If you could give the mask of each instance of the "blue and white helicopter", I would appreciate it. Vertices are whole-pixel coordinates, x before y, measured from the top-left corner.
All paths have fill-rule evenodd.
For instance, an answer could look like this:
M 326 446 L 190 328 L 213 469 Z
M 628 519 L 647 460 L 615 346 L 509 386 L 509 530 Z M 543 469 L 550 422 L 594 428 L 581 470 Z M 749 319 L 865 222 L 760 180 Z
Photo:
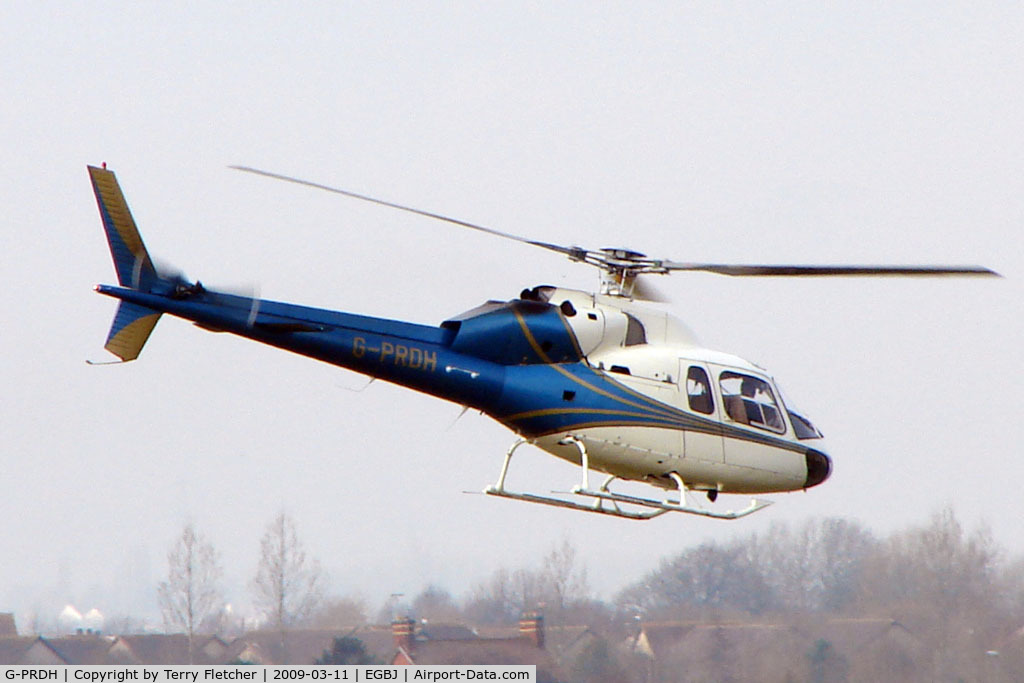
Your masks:
M 535 241 L 441 215 L 294 178 L 243 167 L 237 169 L 322 189 L 536 246 L 598 268 L 602 276 L 599 294 L 541 285 L 523 290 L 516 300 L 487 302 L 436 327 L 283 303 L 209 290 L 200 283 L 159 272 L 147 252 L 115 176 L 106 166 L 88 168 L 120 285 L 96 285 L 95 290 L 120 301 L 105 347 L 124 362 L 136 359 L 163 313 L 189 320 L 205 330 L 231 333 L 442 398 L 489 415 L 518 435 L 506 453 L 497 481 L 483 491 L 495 496 L 634 519 L 649 519 L 671 511 L 732 520 L 763 509 L 771 501 L 756 498 L 739 510 L 720 510 L 713 506 L 719 494 L 760 494 L 804 490 L 824 483 L 833 469 L 820 430 L 785 402 L 775 381 L 766 370 L 741 358 L 702 346 L 686 325 L 666 313 L 643 305 L 642 275 L 698 270 L 732 276 L 994 276 L 994 271 L 978 266 L 799 266 L 686 263 L 651 258 L 630 249 L 590 249 Z M 527 443 L 580 467 L 580 482 L 563 493 L 541 494 L 512 491 L 504 484 L 514 452 Z M 611 490 L 616 480 L 643 482 L 665 491 L 648 498 Z M 599 486 L 590 485 L 592 470 L 605 476 Z M 695 496 L 705 493 L 709 506 Z

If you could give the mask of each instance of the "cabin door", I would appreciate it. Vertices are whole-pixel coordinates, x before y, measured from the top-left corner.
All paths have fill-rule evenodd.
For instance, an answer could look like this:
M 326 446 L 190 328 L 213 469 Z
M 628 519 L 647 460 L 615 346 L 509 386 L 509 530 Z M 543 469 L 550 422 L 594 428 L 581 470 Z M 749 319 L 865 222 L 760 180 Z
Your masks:
M 705 363 L 680 358 L 679 365 L 679 377 L 681 401 L 681 408 L 691 417 L 684 433 L 684 458 L 717 463 L 724 463 L 724 447 L 720 424 L 721 416 L 721 407 L 715 397 L 712 382 L 712 377 Z

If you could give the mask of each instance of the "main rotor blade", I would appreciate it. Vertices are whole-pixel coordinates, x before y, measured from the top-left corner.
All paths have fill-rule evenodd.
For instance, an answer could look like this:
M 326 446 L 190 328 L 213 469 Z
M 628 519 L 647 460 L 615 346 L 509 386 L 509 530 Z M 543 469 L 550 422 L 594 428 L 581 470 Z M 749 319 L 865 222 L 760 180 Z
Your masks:
M 660 266 L 671 271 L 700 271 L 733 276 L 779 276 L 802 277 L 835 276 L 988 276 L 1002 277 L 996 272 L 982 266 L 892 266 L 870 265 L 835 266 L 813 265 L 716 264 L 700 263 L 684 263 L 665 261 Z
M 375 198 L 350 191 L 306 180 L 244 166 L 231 165 L 232 169 L 298 184 L 388 207 L 468 228 L 561 253 L 574 260 L 584 261 L 589 251 L 580 247 L 570 247 L 533 240 L 443 215 Z
M 576 246 L 566 246 L 530 239 L 440 214 L 403 205 L 315 182 L 249 167 L 232 165 L 233 169 L 314 188 L 460 226 L 560 253 L 575 261 L 587 263 L 607 272 L 637 275 L 641 273 L 666 273 L 670 271 L 701 271 L 733 276 L 938 276 L 1001 276 L 992 270 L 979 266 L 890 266 L 860 265 L 842 266 L 685 263 L 647 258 L 641 254 L 627 250 L 608 249 L 595 251 Z

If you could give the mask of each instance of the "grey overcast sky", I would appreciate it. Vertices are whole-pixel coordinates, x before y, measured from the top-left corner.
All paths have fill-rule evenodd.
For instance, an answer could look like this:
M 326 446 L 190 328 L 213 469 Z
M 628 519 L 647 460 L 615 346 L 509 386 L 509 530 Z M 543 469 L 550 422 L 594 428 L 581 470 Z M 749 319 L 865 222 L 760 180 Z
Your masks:
M 922 522 L 949 503 L 968 526 L 986 524 L 1011 555 L 1024 551 L 1021 493 L 1024 171 L 1024 9 L 1019 2 L 522 3 L 268 2 L 146 3 L 7 2 L 0 6 L 3 256 L 0 440 L 0 610 L 53 619 L 63 606 L 156 617 L 155 585 L 166 575 L 166 551 L 188 520 L 222 551 L 230 600 L 244 614 L 263 528 L 281 508 L 293 515 L 310 552 L 328 569 L 333 593 L 361 595 L 375 609 L 394 591 L 413 595 L 433 581 L 459 595 L 499 567 L 533 566 L 562 538 L 576 544 L 598 596 L 609 597 L 668 557 L 698 543 L 823 516 L 854 518 L 882 534 Z M 84 166 L 104 162 L 116 171 L 151 252 L 211 286 L 258 283 L 263 297 L 433 324 L 491 298 L 506 299 L 537 283 L 593 288 L 596 274 L 553 253 L 226 168 L 241 163 L 320 181 L 555 243 L 627 247 L 681 261 L 982 264 L 1004 273 L 1005 280 L 747 280 L 682 274 L 656 283 L 707 344 L 765 365 L 826 434 L 836 467 L 832 480 L 811 492 L 772 496 L 777 505 L 743 522 L 719 522 L 678 516 L 636 523 L 470 495 L 494 479 L 513 434 L 481 415 L 382 383 L 371 384 L 354 374 L 164 317 L 137 363 L 95 368 L 116 305 L 90 288 L 115 279 Z M 576 471 L 537 452 L 517 462 L 512 483 L 545 491 L 575 482 Z

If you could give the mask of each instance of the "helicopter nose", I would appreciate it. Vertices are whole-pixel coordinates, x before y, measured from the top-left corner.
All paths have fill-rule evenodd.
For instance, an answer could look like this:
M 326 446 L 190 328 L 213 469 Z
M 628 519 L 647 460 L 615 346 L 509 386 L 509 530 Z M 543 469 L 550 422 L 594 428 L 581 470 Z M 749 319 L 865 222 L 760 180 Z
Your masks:
M 807 477 L 805 482 L 804 489 L 809 488 L 822 483 L 830 476 L 832 468 L 831 459 L 825 454 L 819 451 L 813 450 L 808 450 L 806 454 Z

